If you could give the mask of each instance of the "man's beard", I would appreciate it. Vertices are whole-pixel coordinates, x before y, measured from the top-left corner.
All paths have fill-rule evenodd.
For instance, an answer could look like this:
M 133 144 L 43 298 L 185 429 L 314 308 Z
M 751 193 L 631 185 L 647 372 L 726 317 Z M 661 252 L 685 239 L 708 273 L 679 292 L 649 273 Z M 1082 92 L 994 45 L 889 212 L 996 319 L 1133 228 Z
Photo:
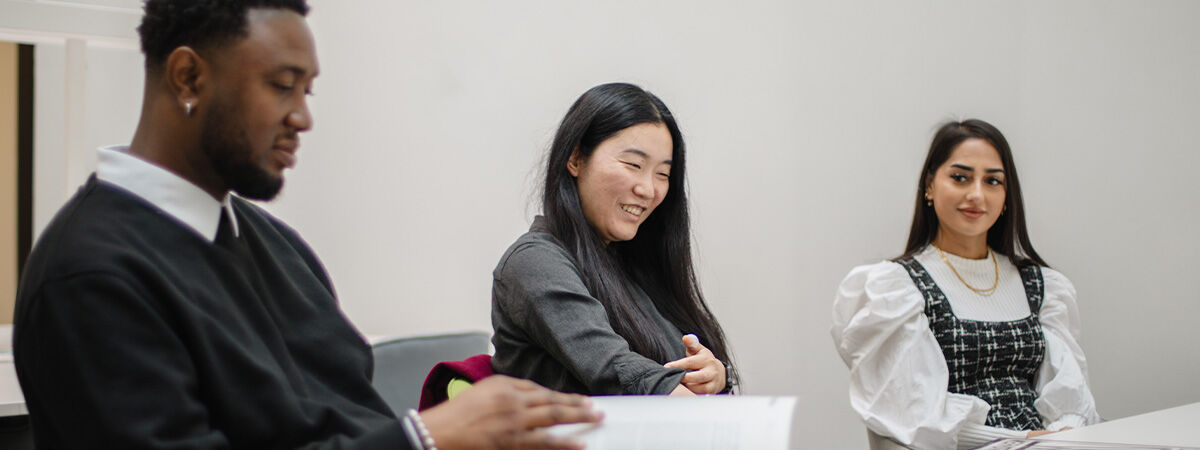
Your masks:
M 230 120 L 232 109 L 221 106 L 214 105 L 204 117 L 200 139 L 201 149 L 209 159 L 217 175 L 223 182 L 226 188 L 232 190 L 243 197 L 256 200 L 272 200 L 280 191 L 283 184 L 283 178 L 272 174 L 252 160 L 254 152 L 244 130 Z

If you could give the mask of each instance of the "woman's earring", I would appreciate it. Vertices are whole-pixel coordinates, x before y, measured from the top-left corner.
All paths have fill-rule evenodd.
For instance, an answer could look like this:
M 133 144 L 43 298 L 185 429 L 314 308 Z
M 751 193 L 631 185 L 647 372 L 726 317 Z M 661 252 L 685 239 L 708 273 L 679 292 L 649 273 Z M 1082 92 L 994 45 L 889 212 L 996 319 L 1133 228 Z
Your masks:
M 931 195 L 927 190 L 925 194 L 926 205 L 930 207 L 933 206 L 933 200 Z
M 189 102 L 185 102 L 184 107 L 185 105 L 185 111 L 186 115 L 191 116 L 192 112 L 192 104 L 189 100 Z

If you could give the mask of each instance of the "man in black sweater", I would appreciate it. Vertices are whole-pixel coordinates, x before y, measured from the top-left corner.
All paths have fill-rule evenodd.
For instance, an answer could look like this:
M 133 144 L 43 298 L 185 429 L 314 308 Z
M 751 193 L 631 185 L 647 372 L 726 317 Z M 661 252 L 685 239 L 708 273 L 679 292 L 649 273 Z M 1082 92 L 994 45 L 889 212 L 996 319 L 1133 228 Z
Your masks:
M 527 382 L 499 376 L 486 379 L 449 402 L 418 415 L 411 411 L 398 419 L 371 387 L 372 358 L 367 344 L 340 311 L 331 282 L 316 256 L 292 229 L 240 197 L 264 200 L 274 198 L 283 184 L 282 171 L 294 164 L 299 135 L 313 125 L 305 100 L 318 68 L 304 0 L 149 0 L 139 29 L 146 58 L 146 82 L 141 120 L 130 145 L 100 149 L 98 170 L 47 226 L 30 257 L 19 287 L 14 334 L 15 363 L 39 448 L 265 449 L 270 448 L 521 448 L 574 447 L 574 443 L 538 430 L 548 424 L 599 421 L 585 397 L 556 393 Z

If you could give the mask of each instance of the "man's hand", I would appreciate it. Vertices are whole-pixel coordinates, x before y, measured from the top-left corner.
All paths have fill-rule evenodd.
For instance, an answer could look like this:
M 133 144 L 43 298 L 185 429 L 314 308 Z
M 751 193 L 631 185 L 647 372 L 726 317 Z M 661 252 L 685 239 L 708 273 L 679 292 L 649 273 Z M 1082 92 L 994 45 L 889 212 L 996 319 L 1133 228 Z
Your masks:
M 602 413 L 593 410 L 589 398 L 580 395 L 559 393 L 542 387 L 528 380 L 521 380 L 501 375 L 494 375 L 478 382 L 449 401 L 421 413 L 421 417 L 439 449 L 453 450 L 466 449 L 539 449 L 560 448 L 581 449 L 582 444 L 573 439 L 551 435 L 539 428 L 558 424 L 588 422 L 593 423 L 602 420 Z
M 711 351 L 699 343 L 698 338 L 691 333 L 682 337 L 686 350 L 686 357 L 666 364 L 665 367 L 672 368 L 682 368 L 690 371 L 682 378 L 682 384 L 695 394 L 713 394 L 721 392 L 726 386 L 726 370 L 724 364 L 715 357 Z

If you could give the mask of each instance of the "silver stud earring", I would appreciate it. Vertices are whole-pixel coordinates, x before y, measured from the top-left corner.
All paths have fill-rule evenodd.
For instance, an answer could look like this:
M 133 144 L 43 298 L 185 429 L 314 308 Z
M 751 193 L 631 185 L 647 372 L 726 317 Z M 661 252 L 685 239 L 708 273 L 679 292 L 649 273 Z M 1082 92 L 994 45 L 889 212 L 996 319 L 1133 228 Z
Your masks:
M 190 102 L 185 102 L 185 111 L 186 115 L 190 116 L 192 113 L 192 103 Z

